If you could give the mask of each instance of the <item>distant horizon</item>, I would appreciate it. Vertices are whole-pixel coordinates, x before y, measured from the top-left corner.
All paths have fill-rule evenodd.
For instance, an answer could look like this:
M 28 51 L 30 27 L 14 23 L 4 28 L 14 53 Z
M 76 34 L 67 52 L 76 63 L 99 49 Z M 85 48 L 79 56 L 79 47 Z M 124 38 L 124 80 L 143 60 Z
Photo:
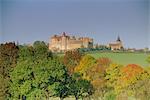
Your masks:
M 102 44 L 106 45 L 111 42 L 115 41 L 119 35 L 122 41 L 125 48 L 132 48 L 141 49 L 146 47 L 150 48 L 150 9 L 149 4 L 150 6 L 150 0 L 84 0 L 82 1 L 76 0 L 22 0 L 0 0 L 0 43 L 10 42 L 17 41 L 21 44 L 28 44 L 32 43 L 37 40 L 46 42 L 48 43 L 51 36 L 55 34 L 60 35 L 63 31 L 70 35 L 81 36 L 86 37 L 84 36 L 90 37 L 94 39 L 94 44 L 99 43 L 97 44 Z
M 36 41 L 42 41 L 46 43 L 47 44 L 51 43 L 50 42 L 50 39 L 52 36 L 57 35 L 61 36 L 63 32 L 62 32 L 58 34 L 54 34 L 50 37 L 49 36 L 49 41 L 40 40 L 36 40 L 29 43 L 20 43 L 17 41 L 11 41 L 1 42 L 1 44 L 10 43 L 8 42 L 13 42 L 17 44 L 18 42 L 20 46 L 21 45 L 34 45 L 32 44 Z M 105 45 L 105 46 L 109 45 L 109 43 L 116 42 L 118 36 L 121 37 L 118 35 L 114 41 L 110 41 L 109 40 L 108 44 L 102 44 L 93 42 L 93 45 L 98 45 L 96 44 L 101 45 Z M 71 36 L 75 36 L 76 38 L 83 37 L 87 37 L 89 36 L 84 36 L 78 35 L 78 36 L 71 34 L 70 34 L 66 32 L 65 31 L 66 35 Z M 123 47 L 126 49 L 138 49 L 136 50 L 148 48 L 150 49 L 149 47 L 141 48 L 127 47 Z M 94 38 L 90 37 L 88 37 L 93 39 L 93 41 L 95 41 Z M 123 43 L 124 46 L 124 43 L 121 38 L 121 40 Z

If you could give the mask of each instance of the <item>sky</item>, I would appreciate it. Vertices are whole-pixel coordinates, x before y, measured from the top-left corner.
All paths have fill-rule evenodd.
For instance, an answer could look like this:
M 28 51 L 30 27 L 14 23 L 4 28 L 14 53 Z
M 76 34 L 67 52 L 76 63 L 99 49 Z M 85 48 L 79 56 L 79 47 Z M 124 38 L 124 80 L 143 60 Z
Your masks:
M 150 9 L 149 4 L 150 6 L 150 0 L 0 0 L 0 41 L 1 43 L 13 41 L 17 41 L 22 44 L 27 43 L 25 44 L 32 43 L 37 40 L 46 41 L 44 42 L 49 42 L 50 37 L 55 34 L 60 34 L 65 31 L 68 35 L 83 36 L 88 36 L 94 39 L 94 43 L 103 44 L 107 44 L 116 40 L 119 35 L 123 43 L 125 48 L 141 48 L 150 47 Z

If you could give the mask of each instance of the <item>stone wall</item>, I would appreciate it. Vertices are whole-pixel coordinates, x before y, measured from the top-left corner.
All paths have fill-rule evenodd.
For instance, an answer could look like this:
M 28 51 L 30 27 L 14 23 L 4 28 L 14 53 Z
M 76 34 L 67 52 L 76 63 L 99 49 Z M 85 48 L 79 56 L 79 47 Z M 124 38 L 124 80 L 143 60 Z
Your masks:
M 50 50 L 55 52 L 56 51 L 57 52 L 70 50 L 80 48 L 83 46 L 83 47 L 88 48 L 90 45 L 90 48 L 92 43 L 93 45 L 93 39 L 92 39 L 88 37 L 81 37 L 77 38 L 74 36 L 67 36 L 64 32 L 62 35 L 58 36 L 59 35 L 54 35 L 54 36 L 50 38 L 49 48 Z

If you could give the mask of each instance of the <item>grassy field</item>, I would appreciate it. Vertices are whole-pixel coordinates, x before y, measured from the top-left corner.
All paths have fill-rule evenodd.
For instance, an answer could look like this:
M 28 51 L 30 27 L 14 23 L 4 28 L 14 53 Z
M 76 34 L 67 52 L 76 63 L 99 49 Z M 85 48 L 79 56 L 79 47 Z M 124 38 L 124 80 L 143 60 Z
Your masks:
M 115 53 L 109 52 L 111 53 L 107 52 L 107 53 L 102 52 L 104 53 L 100 52 L 96 52 L 92 53 L 87 53 L 90 55 L 96 58 L 97 59 L 100 57 L 107 57 L 111 59 L 112 61 L 116 63 L 125 65 L 130 64 L 137 64 L 141 66 L 146 67 L 148 66 L 148 62 L 147 64 L 146 60 L 148 56 L 148 54 L 144 53 Z

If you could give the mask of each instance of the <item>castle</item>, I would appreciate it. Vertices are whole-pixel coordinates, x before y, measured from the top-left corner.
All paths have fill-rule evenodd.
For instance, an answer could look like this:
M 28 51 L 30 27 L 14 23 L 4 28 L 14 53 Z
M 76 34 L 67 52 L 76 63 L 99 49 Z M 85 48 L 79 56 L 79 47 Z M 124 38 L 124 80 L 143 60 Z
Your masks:
M 53 52 L 61 52 L 61 51 L 63 52 L 69 50 L 71 50 L 79 48 L 93 48 L 93 39 L 88 37 L 81 37 L 77 38 L 74 36 L 70 36 L 65 34 L 67 33 L 63 32 L 62 35 L 55 35 L 50 38 L 49 49 L 50 50 Z
M 93 39 L 88 37 L 80 37 L 78 38 L 74 36 L 70 36 L 68 35 L 64 32 L 63 31 L 62 35 L 55 35 L 50 38 L 49 45 L 49 50 L 51 50 L 53 52 L 65 52 L 63 51 L 73 50 L 79 48 L 94 48 L 93 43 Z M 109 43 L 108 46 L 109 47 L 114 51 L 115 50 L 119 50 L 123 49 L 123 44 L 119 36 L 118 36 L 117 40 L 114 42 Z

